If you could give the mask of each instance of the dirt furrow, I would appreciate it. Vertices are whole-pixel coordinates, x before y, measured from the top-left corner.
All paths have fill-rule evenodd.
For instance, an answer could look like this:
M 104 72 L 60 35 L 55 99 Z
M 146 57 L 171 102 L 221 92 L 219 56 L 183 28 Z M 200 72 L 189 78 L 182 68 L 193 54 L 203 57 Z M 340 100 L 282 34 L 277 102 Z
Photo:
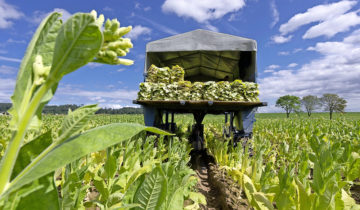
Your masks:
M 211 210 L 216 209 L 222 210 L 235 209 L 249 209 L 249 207 L 246 200 L 242 199 L 241 191 L 237 185 L 231 180 L 226 177 L 223 172 L 219 171 L 214 162 L 213 157 L 208 155 L 205 150 L 201 152 L 195 152 L 191 154 L 191 162 L 192 168 L 196 171 L 198 178 L 199 176 L 200 181 L 197 187 L 199 192 L 203 194 L 206 198 L 207 202 L 207 206 L 201 206 L 201 209 Z

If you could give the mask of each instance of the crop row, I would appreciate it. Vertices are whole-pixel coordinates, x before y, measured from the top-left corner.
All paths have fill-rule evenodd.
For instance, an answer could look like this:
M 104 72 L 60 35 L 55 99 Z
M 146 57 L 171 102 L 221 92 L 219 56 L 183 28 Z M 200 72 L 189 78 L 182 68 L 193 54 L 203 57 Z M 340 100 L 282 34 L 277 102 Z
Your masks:
M 271 120 L 259 120 L 256 124 L 253 138 L 239 143 L 237 147 L 233 147 L 234 142 L 221 138 L 221 124 L 214 124 L 207 129 L 206 134 L 207 147 L 225 173 L 239 184 L 239 186 L 245 193 L 250 205 L 257 209 L 359 209 L 360 207 L 352 197 L 358 196 L 359 192 L 351 189 L 359 189 L 360 167 L 360 121 L 330 121 L 322 119 L 302 119 L 280 120 L 273 119 Z

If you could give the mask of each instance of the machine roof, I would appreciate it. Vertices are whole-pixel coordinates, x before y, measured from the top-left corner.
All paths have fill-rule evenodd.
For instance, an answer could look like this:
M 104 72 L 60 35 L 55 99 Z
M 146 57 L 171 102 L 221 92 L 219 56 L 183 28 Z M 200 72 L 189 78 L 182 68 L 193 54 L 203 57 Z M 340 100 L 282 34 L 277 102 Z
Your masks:
M 155 41 L 149 42 L 146 46 L 146 54 L 145 73 L 152 63 L 160 67 L 179 65 L 185 69 L 185 79 L 192 81 L 227 80 L 242 79 L 246 81 L 255 81 L 256 69 L 256 55 L 257 45 L 255 40 L 245 38 L 227 34 L 198 29 L 193 31 L 168 37 Z
M 257 51 L 257 45 L 255 40 L 227 34 L 210 31 L 199 29 L 196 30 L 172 36 L 158 40 L 150 42 L 146 45 L 146 52 L 153 52 L 176 51 Z

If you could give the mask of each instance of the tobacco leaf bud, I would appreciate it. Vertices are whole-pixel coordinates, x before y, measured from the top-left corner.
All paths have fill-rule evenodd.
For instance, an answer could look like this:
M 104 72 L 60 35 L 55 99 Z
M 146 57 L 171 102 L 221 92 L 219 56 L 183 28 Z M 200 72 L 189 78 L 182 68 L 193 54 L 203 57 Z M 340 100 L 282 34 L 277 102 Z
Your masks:
M 105 23 L 105 30 L 110 30 L 110 28 L 112 24 L 113 23 L 109 20 L 111 19 L 107 19 Z
M 46 77 L 47 78 L 51 68 L 50 66 L 45 67 L 43 64 L 42 56 L 41 55 L 37 55 L 33 64 L 34 82 L 36 85 L 40 85 L 45 82 Z
M 135 62 L 133 60 L 127 59 L 119 58 L 117 64 L 127 65 L 131 65 Z
M 108 49 L 117 49 L 119 47 L 120 41 L 113 41 L 115 42 L 110 42 L 107 46 Z
M 101 56 L 105 56 L 105 51 L 101 50 L 100 52 L 99 50 L 98 56 L 103 57 Z
M 105 63 L 107 64 L 116 65 L 118 64 L 129 65 L 133 64 L 133 61 L 128 59 L 119 59 L 118 56 L 125 56 L 130 50 L 134 46 L 129 38 L 122 38 L 122 36 L 130 32 L 132 28 L 131 26 L 118 28 L 120 27 L 120 22 L 116 19 L 107 19 L 104 28 L 103 32 L 104 42 L 101 48 L 93 62 Z M 100 28 L 105 20 L 101 14 L 98 19 L 95 19 L 97 24 L 101 24 Z M 97 14 L 95 11 L 91 13 L 95 18 Z
M 117 57 L 117 56 L 116 52 L 115 52 L 111 50 L 107 50 L 106 52 L 106 56 L 112 59 L 118 58 Z
M 102 27 L 103 24 L 105 19 L 103 14 L 101 14 L 97 20 L 96 18 L 96 24 L 100 27 Z
M 99 27 L 103 27 L 102 26 L 104 22 L 104 15 L 101 14 L 101 16 L 100 14 L 98 19 L 97 16 L 97 12 L 94 10 L 93 10 L 89 13 L 94 17 L 95 21 L 95 24 L 99 26 Z
M 124 49 L 129 48 L 133 48 L 133 45 L 130 39 L 128 38 L 124 38 L 122 42 L 121 40 L 119 47 L 124 48 L 122 49 L 126 48 Z
M 133 44 L 132 44 L 130 39 L 126 38 L 124 39 L 120 40 L 122 41 L 117 41 L 109 43 L 108 47 L 109 49 L 113 49 L 122 48 L 120 49 L 132 48 L 133 46 Z
M 117 29 L 115 34 L 117 35 L 115 36 L 121 37 L 125 35 L 131 31 L 132 30 L 132 26 L 127 26 L 129 27 L 122 27 Z
M 113 33 L 109 30 L 105 29 L 103 32 L 104 38 L 105 41 L 112 40 L 113 36 Z
M 94 10 L 93 10 L 89 13 L 94 17 L 95 21 L 97 17 L 97 12 Z
M 121 56 L 126 56 L 127 52 L 119 48 L 115 50 L 117 51 L 116 52 L 118 56 L 123 57 Z
M 113 19 L 112 21 L 112 25 L 111 25 L 110 29 L 114 34 L 119 27 L 120 25 L 120 23 L 117 19 Z
M 36 77 L 35 75 L 35 80 L 34 81 L 35 85 L 39 86 L 40 85 L 44 83 L 45 81 L 46 80 L 42 77 Z

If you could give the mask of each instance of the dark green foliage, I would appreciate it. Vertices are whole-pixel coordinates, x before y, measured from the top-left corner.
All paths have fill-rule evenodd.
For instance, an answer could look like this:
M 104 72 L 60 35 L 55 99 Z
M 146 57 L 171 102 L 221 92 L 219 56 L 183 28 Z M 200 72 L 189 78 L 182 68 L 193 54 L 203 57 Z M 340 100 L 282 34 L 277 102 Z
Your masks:
M 58 198 L 57 190 L 56 190 L 53 177 L 55 172 L 51 172 L 44 176 L 39 179 L 34 181 L 30 184 L 24 186 L 18 191 L 16 196 L 11 197 L 9 201 L 12 205 L 18 209 L 59 209 L 59 206 L 57 202 Z M 12 174 L 12 178 L 19 174 L 29 163 L 47 147 L 52 143 L 51 134 L 51 129 L 49 131 L 37 137 L 33 140 L 23 146 L 20 150 L 19 155 L 15 164 L 14 169 Z M 42 196 L 42 199 L 37 199 Z M 35 199 L 38 202 L 34 202 Z
M 347 101 L 336 94 L 332 94 L 326 93 L 328 94 L 324 94 L 321 99 L 321 103 L 323 104 L 324 108 L 325 111 L 329 111 L 330 115 L 330 119 L 332 119 L 332 115 L 334 111 L 343 113 L 346 106 Z
M 64 104 L 66 105 L 49 105 L 45 106 L 42 112 L 44 114 L 67 114 L 69 109 L 74 110 L 84 105 L 68 104 Z M 143 114 L 143 110 L 140 106 L 139 108 L 135 107 L 124 107 L 119 109 L 111 108 L 102 108 L 97 111 L 96 114 Z M 10 109 L 12 105 L 11 103 L 0 103 L 0 113 L 3 113 Z
M 308 96 L 304 96 L 301 100 L 301 103 L 304 107 L 309 117 L 311 116 L 312 112 L 316 109 L 320 107 L 320 101 L 318 97 L 316 96 L 310 95 L 306 95 Z
M 290 113 L 295 111 L 295 112 L 299 111 L 300 107 L 300 98 L 296 96 L 290 95 L 286 95 L 281 97 L 276 101 L 276 107 L 280 107 L 284 109 L 286 112 L 288 118 L 290 114 Z

